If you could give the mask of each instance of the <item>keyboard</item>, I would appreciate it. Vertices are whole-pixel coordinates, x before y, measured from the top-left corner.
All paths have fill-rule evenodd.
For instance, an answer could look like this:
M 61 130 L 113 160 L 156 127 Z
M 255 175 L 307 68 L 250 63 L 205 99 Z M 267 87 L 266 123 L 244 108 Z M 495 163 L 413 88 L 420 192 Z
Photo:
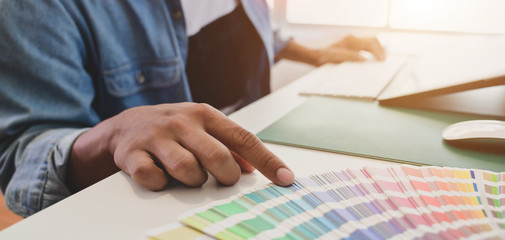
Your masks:
M 300 93 L 300 95 L 317 95 L 366 99 L 375 100 L 387 86 L 408 60 L 409 57 L 397 55 L 388 55 L 385 61 L 370 60 L 363 62 L 346 62 L 339 64 L 326 64 L 313 71 L 304 77 L 310 78 L 309 83 Z

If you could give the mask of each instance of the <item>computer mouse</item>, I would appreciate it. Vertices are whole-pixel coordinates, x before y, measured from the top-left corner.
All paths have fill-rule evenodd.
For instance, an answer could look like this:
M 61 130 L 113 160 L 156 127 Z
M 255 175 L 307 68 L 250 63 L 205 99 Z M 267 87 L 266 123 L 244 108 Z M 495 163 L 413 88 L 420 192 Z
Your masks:
M 473 120 L 467 121 L 460 122 L 450 125 L 443 130 L 442 136 L 446 143 L 452 146 L 472 150 L 494 153 L 501 154 L 505 154 L 505 121 L 491 120 Z

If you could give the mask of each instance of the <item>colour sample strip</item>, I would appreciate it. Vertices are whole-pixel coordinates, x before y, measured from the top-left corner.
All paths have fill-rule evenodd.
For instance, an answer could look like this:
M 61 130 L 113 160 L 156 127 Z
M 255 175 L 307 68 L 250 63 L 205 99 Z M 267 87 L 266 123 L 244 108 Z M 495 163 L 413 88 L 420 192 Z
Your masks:
M 180 221 L 193 229 L 200 231 L 210 237 L 221 239 L 420 239 L 502 239 L 505 234 L 505 173 L 497 173 L 475 169 L 464 169 L 443 167 L 399 165 L 387 168 L 366 167 L 362 169 L 348 169 L 341 171 L 330 171 L 296 179 L 291 187 L 281 187 L 270 184 L 246 193 L 212 203 L 202 208 L 180 215 Z

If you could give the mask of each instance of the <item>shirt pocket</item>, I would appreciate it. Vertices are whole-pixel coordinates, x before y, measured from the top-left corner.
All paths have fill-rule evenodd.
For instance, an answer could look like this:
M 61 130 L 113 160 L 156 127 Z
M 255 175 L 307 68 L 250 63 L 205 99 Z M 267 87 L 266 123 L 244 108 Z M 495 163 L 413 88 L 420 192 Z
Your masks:
M 131 63 L 109 70 L 103 71 L 103 80 L 108 93 L 116 97 L 126 97 L 146 89 L 166 88 L 181 81 L 182 66 L 181 68 L 179 59 L 175 58 L 173 59 L 161 60 L 143 61 Z

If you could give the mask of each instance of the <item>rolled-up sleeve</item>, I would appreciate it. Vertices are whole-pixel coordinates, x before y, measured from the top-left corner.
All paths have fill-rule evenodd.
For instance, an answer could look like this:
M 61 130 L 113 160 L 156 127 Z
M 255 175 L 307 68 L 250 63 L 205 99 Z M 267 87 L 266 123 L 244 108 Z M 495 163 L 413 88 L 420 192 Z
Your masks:
M 63 199 L 71 194 L 66 185 L 66 171 L 70 156 L 73 143 L 78 136 L 87 129 L 81 129 L 61 128 L 63 129 L 48 130 L 41 133 L 37 134 L 38 130 L 33 133 L 29 132 L 19 139 L 11 146 L 25 146 L 24 149 L 11 149 L 19 154 L 5 154 L 13 156 L 20 155 L 14 159 L 4 159 L 4 161 L 15 161 L 15 171 L 5 192 L 6 202 L 8 208 L 20 215 L 25 216 L 31 215 Z
M 274 32 L 274 51 L 276 55 L 285 48 L 288 43 L 294 39 L 290 36 L 285 36 L 284 32 L 280 29 L 276 29 Z
M 69 161 L 72 145 L 76 138 L 88 128 L 99 122 L 99 117 L 91 107 L 94 97 L 93 81 L 86 68 L 86 52 L 82 34 L 75 22 L 59 1 L 39 1 L 18 0 L 14 1 L 0 1 L 0 159 L 0 187 L 4 193 L 7 206 L 16 213 L 23 216 L 28 216 L 66 197 L 71 194 L 65 183 L 67 166 Z

